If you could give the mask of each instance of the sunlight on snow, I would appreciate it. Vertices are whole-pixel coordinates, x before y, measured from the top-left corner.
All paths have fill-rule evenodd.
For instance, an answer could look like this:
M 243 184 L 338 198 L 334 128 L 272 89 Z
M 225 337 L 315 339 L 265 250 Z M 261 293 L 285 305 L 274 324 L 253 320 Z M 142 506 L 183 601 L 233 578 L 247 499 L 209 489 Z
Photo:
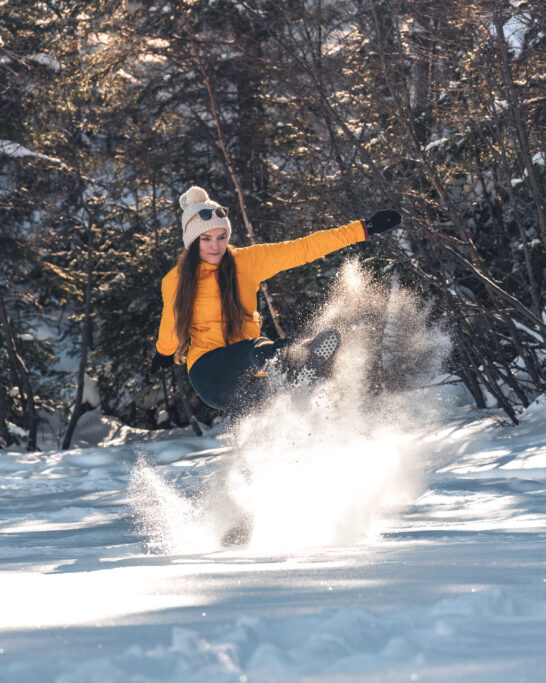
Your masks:
M 158 611 L 175 607 L 202 606 L 207 604 L 211 596 L 200 593 L 193 582 L 179 577 L 179 569 L 164 567 L 159 571 L 152 567 L 125 567 L 92 572 L 46 574 L 22 572 L 5 573 L 2 577 L 2 608 L 0 612 L 0 628 L 7 631 L 31 626 L 35 628 L 103 623 L 129 615 Z M 176 578 L 174 586 L 169 584 L 170 577 Z

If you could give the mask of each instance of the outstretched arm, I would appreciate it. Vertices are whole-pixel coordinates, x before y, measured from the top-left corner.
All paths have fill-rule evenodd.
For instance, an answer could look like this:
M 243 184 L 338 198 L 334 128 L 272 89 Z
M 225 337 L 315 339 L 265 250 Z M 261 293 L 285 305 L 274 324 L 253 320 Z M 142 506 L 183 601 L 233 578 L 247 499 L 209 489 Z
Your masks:
M 284 270 L 300 266 L 347 246 L 366 239 L 367 234 L 362 221 L 357 221 L 334 229 L 317 231 L 305 237 L 294 240 L 254 245 L 244 250 L 244 258 L 249 259 L 252 272 L 256 282 L 261 282 Z
M 400 222 L 400 215 L 390 210 L 385 210 L 376 213 L 368 223 L 362 219 L 334 229 L 317 231 L 303 238 L 283 242 L 254 245 L 244 250 L 244 257 L 249 259 L 252 271 L 258 283 L 282 271 L 303 265 L 349 245 L 369 239 L 370 235 L 381 232 L 392 227 Z

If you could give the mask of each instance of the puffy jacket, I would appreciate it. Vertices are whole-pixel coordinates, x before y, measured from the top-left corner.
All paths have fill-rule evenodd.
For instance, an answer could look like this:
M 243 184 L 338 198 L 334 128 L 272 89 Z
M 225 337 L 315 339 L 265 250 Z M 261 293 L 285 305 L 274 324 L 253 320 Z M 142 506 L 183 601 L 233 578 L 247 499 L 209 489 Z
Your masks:
M 235 342 L 260 336 L 260 326 L 257 311 L 257 294 L 261 282 L 282 271 L 302 265 L 349 245 L 367 239 L 367 231 L 363 222 L 355 221 L 339 228 L 318 231 L 308 236 L 290 241 L 255 245 L 243 248 L 231 248 L 235 260 L 240 297 L 243 307 L 255 316 L 245 322 L 241 336 Z M 194 304 L 187 361 L 188 370 L 202 354 L 225 345 L 222 329 L 221 301 L 216 274 L 218 266 L 201 262 L 198 275 L 199 280 Z M 173 307 L 178 281 L 178 274 L 176 266 L 162 280 L 163 309 L 156 349 L 163 355 L 172 355 L 178 347 L 178 341 L 174 329 L 174 314 Z

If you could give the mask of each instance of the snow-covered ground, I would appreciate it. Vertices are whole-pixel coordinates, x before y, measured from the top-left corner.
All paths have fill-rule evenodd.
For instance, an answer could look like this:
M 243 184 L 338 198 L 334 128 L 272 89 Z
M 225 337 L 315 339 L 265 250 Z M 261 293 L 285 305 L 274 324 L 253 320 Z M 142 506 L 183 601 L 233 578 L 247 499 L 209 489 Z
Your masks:
M 71 451 L 58 451 L 54 432 L 42 434 L 40 453 L 11 448 L 0 452 L 0 683 L 220 683 L 408 681 L 484 681 L 493 682 L 546 681 L 546 395 L 525 410 L 517 427 L 505 425 L 493 409 L 480 414 L 469 408 L 462 388 L 435 381 L 451 346 L 443 328 L 426 320 L 426 311 L 413 294 L 396 285 L 386 290 L 353 263 L 347 263 L 308 334 L 335 324 L 343 339 L 328 381 L 289 389 L 273 368 L 268 372 L 276 393 L 238 424 L 218 425 L 200 437 L 187 430 L 149 432 L 125 426 L 101 415 L 99 406 L 80 418 Z M 225 545 L 231 529 L 238 526 L 250 531 L 245 545 Z M 377 360 L 382 371 L 382 394 L 375 391 Z
M 29 454 L 8 450 L 0 453 L 1 566 L 0 571 L 0 680 L 7 683 L 103 683 L 165 681 L 240 683 L 274 681 L 544 681 L 546 664 L 546 400 L 543 396 L 523 414 L 519 427 L 502 426 L 496 418 L 455 407 L 443 423 L 387 442 L 384 434 L 361 438 L 356 458 L 348 456 L 341 443 L 329 443 L 309 469 L 299 448 L 307 434 L 294 434 L 294 444 L 267 462 L 242 461 L 216 428 L 200 438 L 187 431 L 112 435 L 102 426 L 103 445 Z M 221 493 L 238 491 L 255 512 L 255 535 L 245 547 L 221 548 L 221 531 L 232 522 Z M 317 495 L 338 527 L 311 536 L 321 508 Z M 81 443 L 88 441 L 99 417 L 89 412 L 80 426 Z M 276 533 L 272 504 L 279 509 L 278 525 L 289 545 Z M 267 502 L 267 480 L 277 498 Z M 247 484 L 236 489 L 232 480 L 238 476 Z M 291 482 L 300 488 L 298 508 Z M 374 477 L 383 483 L 379 488 L 364 477 Z

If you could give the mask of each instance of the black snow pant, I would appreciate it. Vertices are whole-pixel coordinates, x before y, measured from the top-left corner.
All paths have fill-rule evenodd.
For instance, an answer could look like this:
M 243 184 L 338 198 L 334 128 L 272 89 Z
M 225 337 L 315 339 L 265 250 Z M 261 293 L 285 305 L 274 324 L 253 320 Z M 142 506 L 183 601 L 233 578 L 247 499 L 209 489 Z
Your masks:
M 279 339 L 274 342 L 264 336 L 245 340 L 211 350 L 200 357 L 192 366 L 189 372 L 189 379 L 196 392 L 207 405 L 234 415 L 240 415 L 259 403 L 266 396 L 269 386 L 267 377 L 255 376 L 263 369 L 266 362 L 288 343 L 288 339 Z

